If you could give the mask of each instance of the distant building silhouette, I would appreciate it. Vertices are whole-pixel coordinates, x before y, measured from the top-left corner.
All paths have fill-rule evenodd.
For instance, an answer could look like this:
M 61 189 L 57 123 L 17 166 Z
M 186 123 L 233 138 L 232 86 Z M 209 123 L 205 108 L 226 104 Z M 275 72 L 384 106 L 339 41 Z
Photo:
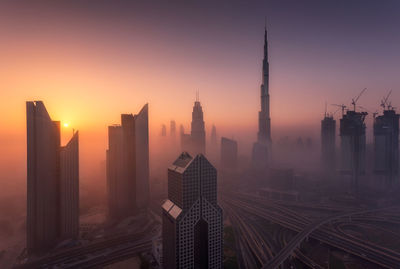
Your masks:
M 148 205 L 149 193 L 149 151 L 148 128 L 148 106 L 147 103 L 137 115 L 125 114 L 121 114 L 121 125 L 117 125 L 109 126 L 108 130 L 109 140 L 109 147 L 106 153 L 107 161 L 107 182 L 109 217 L 112 219 L 121 219 L 132 215 L 136 213 L 138 209 L 144 208 Z
M 352 181 L 351 183 L 353 191 L 358 191 L 359 183 L 359 176 L 365 174 L 366 164 L 366 137 L 365 133 L 366 127 L 364 121 L 367 114 L 366 112 L 347 111 L 343 116 L 340 122 L 341 150 L 342 168 L 341 167 L 342 173 L 352 175 Z
M 42 101 L 26 102 L 27 124 L 27 248 L 28 254 L 39 254 L 47 251 L 56 245 L 60 239 L 67 238 L 75 238 L 78 236 L 79 223 L 79 170 L 78 147 L 78 133 L 75 133 L 70 142 L 64 147 L 60 147 L 60 121 L 52 121 Z
M 296 141 L 296 145 L 297 149 L 299 149 L 303 150 L 304 148 L 304 143 L 302 137 L 298 137 Z
M 333 172 L 335 169 L 335 159 L 336 153 L 335 151 L 336 147 L 335 143 L 336 137 L 336 121 L 330 116 L 325 115 L 324 119 L 321 122 L 321 154 L 322 164 L 324 171 L 329 172 Z
M 210 140 L 211 142 L 211 146 L 215 148 L 213 149 L 216 150 L 218 145 L 217 136 L 216 126 L 213 123 L 212 127 Z
M 221 168 L 224 170 L 232 171 L 236 171 L 238 162 L 237 163 L 238 155 L 238 146 L 236 141 L 234 140 L 223 137 L 221 137 Z
M 162 124 L 161 132 L 161 136 L 164 137 L 167 135 L 167 129 L 165 124 Z
M 257 142 L 253 144 L 253 149 L 252 154 L 253 164 L 258 167 L 263 168 L 267 166 L 268 157 L 268 153 L 271 149 L 271 134 L 270 111 L 269 82 L 269 72 L 268 51 L 268 47 L 267 30 L 265 27 L 264 38 L 264 54 L 262 74 L 261 97 L 260 95 L 261 103 L 261 110 L 259 111 L 258 128 Z
M 202 108 L 200 103 L 197 98 L 194 104 L 192 113 L 191 130 L 191 134 L 185 134 L 182 124 L 180 128 L 181 138 L 181 150 L 188 152 L 192 154 L 198 154 L 200 153 L 205 154 L 206 141 L 205 132 L 205 126 L 203 118 L 203 113 Z
M 173 137 L 173 140 L 175 140 L 176 134 L 176 124 L 174 120 L 171 120 L 170 123 L 170 135 L 172 139 Z
M 192 151 L 195 155 L 200 153 L 205 154 L 206 149 L 205 148 L 206 137 L 205 136 L 205 126 L 203 118 L 203 114 L 202 107 L 198 98 L 195 102 L 193 109 L 192 116 L 191 129 Z
M 389 188 L 398 183 L 399 167 L 399 115 L 393 110 L 385 110 L 383 115 L 379 116 L 374 119 L 374 144 L 375 168 L 374 166 L 375 173 L 385 175 L 385 185 Z
M 193 151 L 192 150 L 192 144 L 191 135 L 189 134 L 181 133 L 181 150 L 189 152 Z
M 222 211 L 217 202 L 217 173 L 215 169 L 201 153 L 194 158 L 184 151 L 168 170 L 168 199 L 162 204 L 163 262 L 163 268 L 167 269 L 178 268 L 222 268 L 223 250 L 223 224 Z

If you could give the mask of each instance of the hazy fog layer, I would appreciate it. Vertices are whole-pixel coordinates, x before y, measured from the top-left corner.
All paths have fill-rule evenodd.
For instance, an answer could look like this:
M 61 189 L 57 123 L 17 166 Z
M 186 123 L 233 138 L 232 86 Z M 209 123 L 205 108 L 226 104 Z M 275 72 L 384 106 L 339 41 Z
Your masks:
M 151 177 L 164 177 L 167 167 L 179 150 L 179 136 L 173 149 L 171 143 L 160 137 L 161 127 L 172 119 L 176 120 L 178 132 L 181 123 L 189 133 L 191 113 L 196 90 L 200 91 L 208 140 L 212 124 L 216 124 L 218 135 L 236 139 L 239 143 L 239 155 L 249 156 L 251 145 L 256 139 L 257 119 L 259 103 L 264 20 L 268 18 L 272 134 L 274 143 L 288 135 L 291 147 L 298 137 L 312 137 L 314 152 L 318 152 L 320 121 L 324 112 L 324 102 L 350 105 L 351 100 L 363 87 L 369 87 L 358 103 L 373 112 L 378 108 L 380 100 L 389 89 L 393 89 L 392 102 L 395 107 L 399 103 L 400 37 L 398 31 L 400 24 L 400 2 L 394 0 L 380 1 L 342 0 L 332 2 L 291 0 L 270 2 L 260 1 L 236 3 L 232 1 L 204 1 L 200 4 L 173 3 L 168 10 L 163 2 L 148 4 L 133 4 L 127 1 L 100 2 L 96 6 L 83 0 L 80 5 L 55 3 L 44 1 L 34 4 L 26 1 L 19 4 L 5 3 L 0 9 L 0 115 L 0 205 L 0 224 L 4 235 L 16 232 L 9 224 L 25 215 L 26 151 L 25 100 L 43 100 L 52 118 L 69 124 L 69 128 L 62 128 L 63 144 L 69 139 L 73 128 L 80 131 L 80 161 L 82 195 L 90 193 L 96 198 L 105 196 L 105 151 L 107 147 L 107 125 L 120 122 L 120 113 L 137 113 L 145 103 L 149 102 L 151 166 Z M 371 141 L 371 117 L 367 121 L 368 140 Z M 337 108 L 328 105 L 328 110 L 332 112 Z

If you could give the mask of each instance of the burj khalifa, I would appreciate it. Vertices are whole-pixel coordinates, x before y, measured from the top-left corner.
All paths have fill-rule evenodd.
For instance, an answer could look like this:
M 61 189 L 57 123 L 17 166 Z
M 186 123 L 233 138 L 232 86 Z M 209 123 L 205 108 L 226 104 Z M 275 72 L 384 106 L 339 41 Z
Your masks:
M 268 52 L 268 48 L 267 31 L 265 27 L 264 40 L 264 55 L 262 67 L 262 75 L 261 94 L 260 98 L 261 102 L 261 109 L 258 116 L 258 127 L 257 142 L 254 143 L 252 155 L 253 163 L 256 167 L 260 168 L 264 168 L 267 166 L 268 156 L 271 150 L 271 132 L 270 109 L 269 84 L 269 71 Z
M 269 85 L 269 71 L 268 52 L 268 48 L 267 31 L 265 28 L 264 43 L 264 53 L 262 73 L 261 96 L 261 111 L 259 111 L 258 138 L 258 142 L 261 143 L 266 144 L 270 147 L 271 141 L 271 137 L 270 114 L 270 108 Z

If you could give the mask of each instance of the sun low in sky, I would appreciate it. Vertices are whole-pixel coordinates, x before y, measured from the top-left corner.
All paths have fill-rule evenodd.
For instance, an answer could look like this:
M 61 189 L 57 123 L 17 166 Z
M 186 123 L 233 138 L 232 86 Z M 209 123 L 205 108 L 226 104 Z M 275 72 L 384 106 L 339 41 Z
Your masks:
M 66 128 L 69 127 L 69 123 L 65 123 L 62 125 Z

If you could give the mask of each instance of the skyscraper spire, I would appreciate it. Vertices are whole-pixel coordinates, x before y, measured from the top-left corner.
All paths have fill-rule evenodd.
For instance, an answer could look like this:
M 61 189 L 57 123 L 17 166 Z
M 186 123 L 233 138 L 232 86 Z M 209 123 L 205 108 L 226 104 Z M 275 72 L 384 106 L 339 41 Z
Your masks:
M 268 59 L 268 41 L 267 36 L 268 38 L 267 29 L 265 25 L 264 34 L 264 59 Z

